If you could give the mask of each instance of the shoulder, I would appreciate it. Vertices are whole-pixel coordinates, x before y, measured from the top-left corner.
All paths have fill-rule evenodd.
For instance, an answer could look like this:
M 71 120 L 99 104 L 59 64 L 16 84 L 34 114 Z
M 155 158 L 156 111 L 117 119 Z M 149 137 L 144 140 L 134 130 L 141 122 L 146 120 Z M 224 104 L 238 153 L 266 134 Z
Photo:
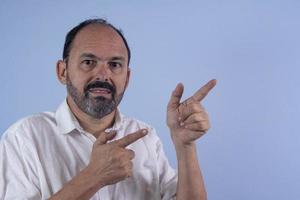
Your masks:
M 153 129 L 155 128 L 149 124 L 145 122 L 132 117 L 124 116 L 123 117 L 123 124 L 126 126 L 136 127 L 142 129 L 140 128 Z
M 125 129 L 125 131 L 130 132 L 131 131 L 132 132 L 136 131 L 140 129 L 147 129 L 149 133 L 155 134 L 156 136 L 156 131 L 154 127 L 151 125 L 145 122 L 135 118 L 126 116 L 122 116 L 122 124 L 121 122 L 122 129 Z
M 1 137 L 1 143 L 2 141 L 13 140 L 25 140 L 33 137 L 33 135 L 46 129 L 56 124 L 54 116 L 55 115 L 51 112 L 42 112 L 44 113 L 39 113 L 28 116 L 23 118 L 19 120 L 13 124 L 5 131 Z
M 126 136 L 126 134 L 132 133 L 140 129 L 146 129 L 148 130 L 148 134 L 143 138 L 143 141 L 152 146 L 152 148 L 157 146 L 157 145 L 161 143 L 156 131 L 156 129 L 151 125 L 145 122 L 135 118 L 126 116 L 123 116 L 122 125 L 122 130 L 124 130 Z

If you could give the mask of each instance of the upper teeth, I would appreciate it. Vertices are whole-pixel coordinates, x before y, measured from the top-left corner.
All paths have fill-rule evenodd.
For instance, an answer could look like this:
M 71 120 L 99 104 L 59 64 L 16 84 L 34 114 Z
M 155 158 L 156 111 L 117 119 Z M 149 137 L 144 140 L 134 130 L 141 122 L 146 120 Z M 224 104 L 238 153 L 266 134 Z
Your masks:
M 110 92 L 108 89 L 104 88 L 92 88 L 89 90 L 96 91 L 101 91 Z

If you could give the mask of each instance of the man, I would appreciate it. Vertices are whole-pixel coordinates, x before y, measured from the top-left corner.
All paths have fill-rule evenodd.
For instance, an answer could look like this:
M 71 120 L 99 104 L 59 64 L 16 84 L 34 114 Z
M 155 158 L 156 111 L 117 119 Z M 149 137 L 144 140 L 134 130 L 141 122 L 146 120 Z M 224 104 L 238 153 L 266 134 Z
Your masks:
M 140 121 L 126 117 L 119 112 L 118 106 L 128 85 L 130 77 L 130 50 L 125 38 L 119 30 L 104 20 L 100 19 L 92 19 L 83 22 L 71 30 L 67 35 L 64 48 L 63 57 L 57 64 L 57 76 L 61 83 L 66 85 L 68 93 L 66 99 L 55 113 L 47 112 L 25 118 L 17 122 L 6 131 L 1 139 L 0 152 L 1 159 L 0 170 L 1 175 L 0 192 L 1 199 L 97 199 L 176 199 L 180 200 L 195 199 L 207 199 L 203 181 L 197 159 L 195 140 L 201 137 L 209 128 L 209 121 L 208 116 L 200 102 L 215 85 L 215 80 L 210 81 L 187 100 L 180 102 L 183 91 L 183 84 L 178 84 L 171 95 L 167 110 L 167 123 L 176 151 L 178 163 L 178 174 L 170 167 L 163 151 L 161 142 L 152 127 Z

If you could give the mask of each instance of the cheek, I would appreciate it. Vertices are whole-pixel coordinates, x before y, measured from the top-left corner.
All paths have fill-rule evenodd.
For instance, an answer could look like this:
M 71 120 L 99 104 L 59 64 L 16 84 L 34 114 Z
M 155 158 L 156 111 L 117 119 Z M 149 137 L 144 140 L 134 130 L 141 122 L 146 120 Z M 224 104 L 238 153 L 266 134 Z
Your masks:
M 126 88 L 124 87 L 126 87 L 127 77 L 125 76 L 120 77 L 119 79 L 115 80 L 115 85 L 117 89 L 118 93 L 119 93 L 123 92 Z
M 78 74 L 70 74 L 69 76 L 69 80 L 70 80 L 73 86 L 74 87 L 81 92 L 83 92 L 85 86 L 87 82 L 84 78 L 83 80 L 83 76 Z

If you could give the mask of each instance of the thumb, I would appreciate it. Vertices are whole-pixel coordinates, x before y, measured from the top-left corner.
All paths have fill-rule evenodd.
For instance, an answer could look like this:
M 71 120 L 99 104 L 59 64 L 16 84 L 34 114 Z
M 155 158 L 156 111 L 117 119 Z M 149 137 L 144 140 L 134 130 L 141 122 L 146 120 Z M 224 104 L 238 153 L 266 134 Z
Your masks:
M 106 133 L 108 132 L 102 132 L 97 139 L 95 143 L 99 144 L 100 145 L 106 144 L 109 140 L 111 140 L 116 136 L 117 132 L 118 131 L 109 131 L 111 132 Z
M 175 109 L 179 106 L 180 102 L 184 89 L 184 87 L 182 83 L 179 83 L 173 91 L 170 98 L 168 105 L 168 109 Z

